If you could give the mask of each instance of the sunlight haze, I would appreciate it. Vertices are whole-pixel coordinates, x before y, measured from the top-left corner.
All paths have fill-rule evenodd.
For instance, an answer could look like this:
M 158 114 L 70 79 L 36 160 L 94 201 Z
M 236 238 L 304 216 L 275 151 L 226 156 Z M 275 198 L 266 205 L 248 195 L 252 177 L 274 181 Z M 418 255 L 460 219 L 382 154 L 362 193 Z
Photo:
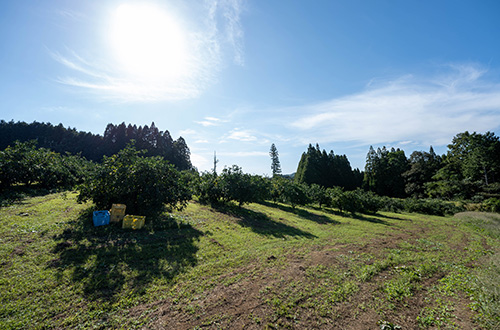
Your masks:
M 0 104 L 3 121 L 48 122 L 102 135 L 108 123 L 150 125 L 153 121 L 160 130 L 168 130 L 174 138 L 183 137 L 190 149 L 192 163 L 201 171 L 211 170 L 215 151 L 221 168 L 237 164 L 249 173 L 271 175 L 269 150 L 272 143 L 276 144 L 284 174 L 295 172 L 302 153 L 312 144 L 348 157 L 352 167 L 363 169 L 369 146 L 402 148 L 408 157 L 414 150 L 428 150 L 431 144 L 439 155 L 444 153 L 453 136 L 463 131 L 498 132 L 500 121 L 500 47 L 498 43 L 500 4 L 496 1 L 252 1 L 234 0 L 96 1 L 3 1 L 0 5 Z

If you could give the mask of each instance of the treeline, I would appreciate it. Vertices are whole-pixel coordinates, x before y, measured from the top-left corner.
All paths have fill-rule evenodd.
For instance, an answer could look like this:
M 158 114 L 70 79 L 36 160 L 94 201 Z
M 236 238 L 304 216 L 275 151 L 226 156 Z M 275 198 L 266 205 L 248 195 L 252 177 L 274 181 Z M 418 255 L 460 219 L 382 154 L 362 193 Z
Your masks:
M 294 208 L 298 205 L 314 204 L 320 207 L 333 207 L 341 212 L 362 213 L 383 210 L 416 212 L 432 214 L 447 214 L 462 210 L 464 205 L 456 201 L 474 202 L 479 210 L 500 211 L 500 145 L 499 138 L 490 132 L 484 134 L 463 132 L 454 137 L 446 155 L 438 156 L 431 147 L 428 152 L 414 151 L 408 159 L 403 150 L 370 147 L 364 172 L 352 168 L 346 156 L 335 154 L 310 145 L 301 157 L 296 175 L 293 179 L 279 175 L 279 162 L 277 150 L 270 153 L 275 174 L 270 178 L 244 173 L 239 166 L 225 167 L 219 175 L 215 171 L 200 173 L 192 167 L 189 158 L 189 150 L 182 137 L 173 142 L 168 131 L 161 132 L 152 124 L 149 128 L 122 124 L 117 126 L 110 124 L 102 137 L 93 137 L 102 140 L 100 146 L 109 148 L 97 163 L 80 156 L 84 154 L 59 153 L 36 143 L 52 141 L 56 146 L 55 131 L 72 135 L 88 134 L 44 124 L 40 124 L 47 132 L 47 136 L 25 142 L 15 142 L 0 151 L 0 190 L 7 190 L 17 185 L 36 186 L 49 189 L 79 187 L 80 201 L 91 200 L 100 208 L 108 209 L 112 203 L 126 203 L 128 209 L 139 214 L 154 214 L 162 211 L 165 206 L 181 208 L 193 197 L 202 203 L 216 205 L 236 202 L 240 206 L 246 203 L 270 201 L 287 204 Z M 26 124 L 1 122 L 8 127 Z
M 174 141 L 168 131 L 160 131 L 153 122 L 150 126 L 139 126 L 122 123 L 118 125 L 108 124 L 102 136 L 101 135 L 78 131 L 73 128 L 66 128 L 61 124 L 55 126 L 49 123 L 34 122 L 30 124 L 23 122 L 6 121 L 0 120 L 0 150 L 3 150 L 9 146 L 13 146 L 15 141 L 24 142 L 35 140 L 38 147 L 48 149 L 61 154 L 70 153 L 74 155 L 80 155 L 88 160 L 99 162 L 106 156 L 112 156 L 127 146 L 133 139 L 137 148 L 147 150 L 147 156 L 160 156 L 167 160 L 179 170 L 191 169 L 190 151 L 184 139 L 180 137 Z
M 336 155 L 332 152 L 321 151 L 317 144 L 315 148 L 310 145 L 307 151 L 303 154 L 299 163 L 295 177 L 295 183 L 316 184 L 326 188 L 338 186 L 348 190 L 359 188 L 376 193 L 377 195 L 400 198 L 437 198 L 449 200 L 471 200 L 479 202 L 486 199 L 500 196 L 500 140 L 492 131 L 484 134 L 464 132 L 456 135 L 448 146 L 448 152 L 444 155 L 440 156 L 436 154 L 431 146 L 428 152 L 424 151 L 414 151 L 408 159 L 403 150 L 383 147 L 376 150 L 372 147 L 369 148 L 364 173 L 357 170 L 352 170 L 346 155 Z

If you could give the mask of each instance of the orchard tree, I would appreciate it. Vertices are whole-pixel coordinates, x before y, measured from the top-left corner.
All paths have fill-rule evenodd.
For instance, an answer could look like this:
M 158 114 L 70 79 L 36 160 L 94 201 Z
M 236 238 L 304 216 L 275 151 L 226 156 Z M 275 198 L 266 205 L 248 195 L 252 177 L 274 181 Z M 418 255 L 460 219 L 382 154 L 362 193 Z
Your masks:
M 99 209 L 109 209 L 113 203 L 126 204 L 128 213 L 142 215 L 156 215 L 162 212 L 166 206 L 182 209 L 191 197 L 189 188 L 184 184 L 184 180 L 174 166 L 160 156 L 150 157 L 143 157 L 144 151 L 137 151 L 134 146 L 130 145 L 111 157 L 104 156 L 102 163 L 98 165 L 94 173 L 81 186 L 78 201 L 83 202 L 90 200 L 94 202 Z

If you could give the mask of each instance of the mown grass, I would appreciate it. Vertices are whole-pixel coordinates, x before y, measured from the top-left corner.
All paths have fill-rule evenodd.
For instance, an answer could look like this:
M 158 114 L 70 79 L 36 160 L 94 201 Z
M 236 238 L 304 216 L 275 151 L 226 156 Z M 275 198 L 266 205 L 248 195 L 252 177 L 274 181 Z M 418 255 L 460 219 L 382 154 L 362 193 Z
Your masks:
M 58 193 L 21 199 L 0 208 L 0 329 L 80 328 L 148 328 L 165 321 L 157 311 L 161 307 L 178 321 L 178 328 L 231 328 L 242 317 L 228 311 L 226 298 L 214 299 L 216 293 L 239 288 L 261 306 L 246 312 L 245 324 L 257 328 L 334 328 L 348 316 L 351 322 L 374 316 L 371 328 L 386 324 L 425 328 L 458 328 L 466 321 L 476 326 L 494 329 L 499 327 L 499 276 L 500 216 L 470 213 L 449 217 L 386 213 L 348 216 L 332 209 L 296 208 L 270 203 L 212 208 L 193 202 L 182 212 L 167 213 L 154 221 L 148 219 L 146 228 L 136 231 L 124 230 L 116 225 L 93 227 L 91 221 L 92 204 L 76 204 L 76 193 Z

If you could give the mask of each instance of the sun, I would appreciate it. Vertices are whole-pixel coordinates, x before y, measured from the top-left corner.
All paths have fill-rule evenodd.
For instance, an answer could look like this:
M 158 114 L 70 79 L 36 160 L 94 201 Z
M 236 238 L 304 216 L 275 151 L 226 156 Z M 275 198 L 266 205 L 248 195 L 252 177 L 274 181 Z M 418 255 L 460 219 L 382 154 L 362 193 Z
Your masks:
M 116 63 L 125 73 L 142 78 L 168 80 L 174 81 L 187 74 L 187 55 L 185 35 L 177 21 L 163 8 L 149 4 L 122 4 L 116 10 L 112 18 L 110 32 L 110 43 Z

